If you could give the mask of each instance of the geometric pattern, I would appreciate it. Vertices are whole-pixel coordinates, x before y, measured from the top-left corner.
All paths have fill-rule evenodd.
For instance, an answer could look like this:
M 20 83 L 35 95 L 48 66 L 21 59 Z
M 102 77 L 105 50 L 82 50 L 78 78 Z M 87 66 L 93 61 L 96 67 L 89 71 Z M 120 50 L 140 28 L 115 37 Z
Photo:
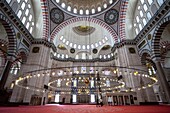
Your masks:
M 119 15 L 119 12 L 117 10 L 113 9 L 110 10 L 105 13 L 105 17 L 104 18 L 106 23 L 110 25 L 116 23 L 118 19 Z
M 128 5 L 128 1 L 130 0 L 121 0 L 121 5 L 119 14 L 120 24 L 119 30 L 120 28 L 119 33 L 120 37 L 119 35 L 121 41 L 124 41 L 122 40 L 126 39 L 125 30 L 125 25 L 126 13 Z
M 54 23 L 59 24 L 62 22 L 63 22 L 64 18 L 64 14 L 61 10 L 57 8 L 53 8 L 50 13 L 50 15 L 51 19 Z
M 118 37 L 115 31 L 114 32 L 114 28 L 113 30 L 109 25 L 104 22 L 100 20 L 95 18 L 83 17 L 74 17 L 76 18 L 72 18 L 65 21 L 60 24 L 52 31 L 51 35 L 51 39 L 52 41 L 62 29 L 70 24 L 72 24 L 79 21 L 85 21 L 94 23 L 99 25 L 108 31 L 114 40 L 116 44 L 118 41 Z
M 49 37 L 49 16 L 48 5 L 47 0 L 41 0 L 41 6 L 43 18 L 43 35 L 42 39 L 50 40 L 48 39 Z

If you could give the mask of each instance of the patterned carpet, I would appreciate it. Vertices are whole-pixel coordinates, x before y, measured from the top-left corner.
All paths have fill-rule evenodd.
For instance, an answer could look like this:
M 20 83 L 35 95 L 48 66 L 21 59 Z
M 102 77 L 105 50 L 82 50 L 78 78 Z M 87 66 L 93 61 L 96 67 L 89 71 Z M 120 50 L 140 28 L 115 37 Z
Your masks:
M 29 106 L 11 107 L 0 107 L 0 113 L 170 113 L 170 106 L 109 106 L 97 107 L 94 105 L 48 105 L 44 106 Z

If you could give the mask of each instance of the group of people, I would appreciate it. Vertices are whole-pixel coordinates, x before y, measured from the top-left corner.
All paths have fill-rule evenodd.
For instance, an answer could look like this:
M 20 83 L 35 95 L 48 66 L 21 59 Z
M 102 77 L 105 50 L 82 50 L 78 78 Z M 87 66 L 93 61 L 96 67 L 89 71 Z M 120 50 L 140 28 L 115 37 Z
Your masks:
M 101 97 L 97 99 L 97 103 L 96 107 L 102 107 L 103 105 L 103 101 Z M 111 106 L 112 106 L 113 102 L 113 100 L 112 96 L 108 96 L 108 105 Z

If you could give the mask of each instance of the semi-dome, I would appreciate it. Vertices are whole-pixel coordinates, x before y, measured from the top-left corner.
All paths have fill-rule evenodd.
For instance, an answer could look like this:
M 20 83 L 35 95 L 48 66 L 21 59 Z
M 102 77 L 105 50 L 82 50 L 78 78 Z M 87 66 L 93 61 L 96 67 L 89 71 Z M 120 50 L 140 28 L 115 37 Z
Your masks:
M 72 15 L 87 16 L 92 15 L 90 16 L 95 15 L 102 13 L 102 12 L 107 10 L 117 3 L 120 0 L 53 0 L 53 3 L 58 6 L 58 7 L 66 12 L 67 12 Z

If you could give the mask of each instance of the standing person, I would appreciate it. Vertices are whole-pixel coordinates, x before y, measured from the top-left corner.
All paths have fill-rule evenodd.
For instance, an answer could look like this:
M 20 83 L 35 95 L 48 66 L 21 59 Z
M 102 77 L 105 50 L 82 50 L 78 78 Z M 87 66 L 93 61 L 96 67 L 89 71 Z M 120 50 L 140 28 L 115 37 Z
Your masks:
M 99 106 L 100 102 L 99 104 L 99 99 L 97 98 L 97 99 L 96 107 L 100 107 Z
M 99 101 L 101 108 L 103 106 L 103 102 L 102 98 L 100 98 L 100 103 Z

